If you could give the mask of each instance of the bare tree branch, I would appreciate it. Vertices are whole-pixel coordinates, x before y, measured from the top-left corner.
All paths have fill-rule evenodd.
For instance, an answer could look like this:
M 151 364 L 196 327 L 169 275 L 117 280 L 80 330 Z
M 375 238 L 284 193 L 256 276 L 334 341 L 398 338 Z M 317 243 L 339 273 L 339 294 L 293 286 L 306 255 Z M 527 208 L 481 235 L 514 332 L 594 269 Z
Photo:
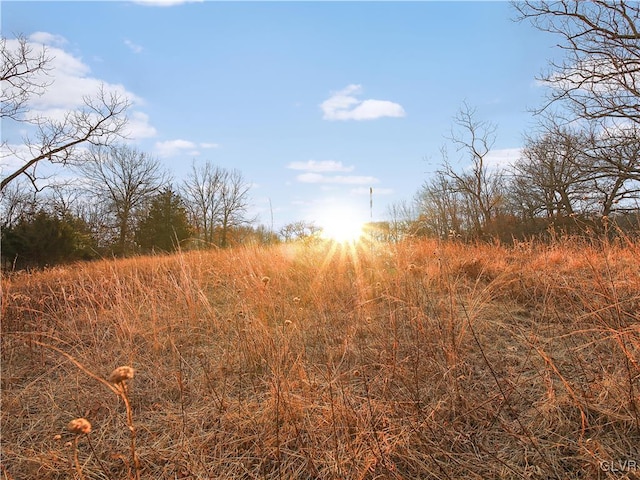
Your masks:
M 24 37 L 19 37 L 17 49 L 13 50 L 7 45 L 7 40 L 3 37 L 0 44 L 2 56 L 1 76 L 2 92 L 2 118 L 7 118 L 17 122 L 33 124 L 36 128 L 33 137 L 25 137 L 23 148 L 9 146 L 7 142 L 3 142 L 6 157 L 12 157 L 20 166 L 0 181 L 0 191 L 4 190 L 7 185 L 21 175 L 28 175 L 31 170 L 30 180 L 35 184 L 34 168 L 38 163 L 44 161 L 65 165 L 74 158 L 78 146 L 82 144 L 107 145 L 122 137 L 127 120 L 125 114 L 130 101 L 121 94 L 107 91 L 103 85 L 94 97 L 84 97 L 82 109 L 67 112 L 61 120 L 39 117 L 31 118 L 25 114 L 28 110 L 29 103 L 34 96 L 42 95 L 50 84 L 41 78 L 49 72 L 49 59 L 45 47 L 40 54 L 34 54 L 31 46 Z
M 538 29 L 559 36 L 561 40 L 558 46 L 568 52 L 563 62 L 551 63 L 549 72 L 540 76 L 540 80 L 552 88 L 548 103 L 539 111 L 544 111 L 553 103 L 564 102 L 578 118 L 590 119 L 611 118 L 626 119 L 640 124 L 640 2 L 622 0 L 610 1 L 603 0 L 585 1 L 564 0 L 558 1 L 527 1 L 522 2 L 514 1 L 513 5 L 517 12 L 519 21 L 527 19 Z
M 40 52 L 34 52 L 33 48 L 24 36 L 20 36 L 16 39 L 19 45 L 14 49 L 10 49 L 7 45 L 7 40 L 4 36 L 0 38 L 0 50 L 2 57 L 2 63 L 0 67 L 0 82 L 2 82 L 2 88 L 0 92 L 0 118 L 10 118 L 19 121 L 27 110 L 27 103 L 34 96 L 41 96 L 51 83 L 46 78 L 50 70 L 49 64 L 51 60 L 44 46 Z
M 454 119 L 455 124 L 459 127 L 460 131 L 452 133 L 450 139 L 459 151 L 464 151 L 469 155 L 471 162 L 471 168 L 459 174 L 446 160 L 444 174 L 452 180 L 456 189 L 464 196 L 470 216 L 473 220 L 475 230 L 479 233 L 488 225 L 495 216 L 496 210 L 502 200 L 501 187 L 501 172 L 488 172 L 486 158 L 494 146 L 496 126 L 490 122 L 477 120 L 475 109 L 471 108 L 465 103 Z

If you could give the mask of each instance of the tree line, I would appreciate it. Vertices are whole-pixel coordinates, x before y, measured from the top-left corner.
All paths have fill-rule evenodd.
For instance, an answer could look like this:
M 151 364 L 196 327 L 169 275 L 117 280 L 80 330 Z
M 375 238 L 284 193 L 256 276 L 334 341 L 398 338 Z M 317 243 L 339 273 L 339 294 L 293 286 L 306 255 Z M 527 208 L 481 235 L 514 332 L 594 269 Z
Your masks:
M 38 191 L 25 188 L 19 181 L 3 190 L 2 257 L 17 267 L 52 264 L 64 261 L 94 258 L 107 255 L 125 256 L 137 253 L 170 252 L 180 248 L 224 247 L 244 240 L 265 241 L 269 237 L 263 229 L 254 227 L 247 211 L 249 204 L 249 184 L 239 171 L 213 166 L 209 161 L 199 166 L 194 163 L 184 182 L 174 183 L 155 157 L 125 144 L 94 147 L 83 153 L 76 169 L 78 176 L 69 183 L 50 183 Z
M 640 230 L 640 6 L 637 2 L 615 1 L 582 2 L 564 0 L 513 2 L 518 21 L 531 21 L 534 26 L 559 38 L 559 46 L 566 54 L 561 63 L 550 63 L 549 70 L 538 78 L 548 91 L 545 103 L 535 111 L 538 124 L 534 131 L 526 134 L 524 144 L 518 159 L 509 165 L 496 166 L 488 163 L 496 137 L 497 125 L 479 118 L 475 109 L 465 103 L 453 120 L 452 132 L 441 152 L 441 166 L 421 187 L 412 201 L 392 205 L 389 212 L 390 221 L 384 227 L 389 238 L 396 239 L 408 235 L 428 235 L 443 238 L 499 238 L 506 241 L 516 238 L 547 237 L 569 232 L 589 233 L 611 231 L 614 223 L 619 228 Z M 451 159 L 451 146 L 459 158 Z

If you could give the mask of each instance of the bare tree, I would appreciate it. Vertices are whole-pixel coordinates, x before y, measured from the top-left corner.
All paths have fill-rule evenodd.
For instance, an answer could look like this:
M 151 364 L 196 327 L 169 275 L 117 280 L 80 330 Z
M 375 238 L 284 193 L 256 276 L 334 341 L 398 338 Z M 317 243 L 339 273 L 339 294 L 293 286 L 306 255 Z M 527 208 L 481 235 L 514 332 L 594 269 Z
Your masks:
M 208 245 L 212 245 L 214 241 L 215 229 L 222 210 L 221 199 L 221 191 L 223 183 L 224 171 L 208 162 L 198 168 L 194 163 L 191 171 L 184 182 L 183 187 L 183 195 L 186 201 L 192 224 L 196 227 L 200 234 L 201 239 Z
M 567 52 L 566 58 L 561 62 L 550 63 L 550 71 L 539 78 L 552 87 L 548 105 L 559 101 L 566 102 L 577 117 L 586 119 L 609 118 L 627 119 L 640 124 L 640 23 L 640 4 L 636 1 L 610 0 L 576 1 L 572 0 L 550 1 L 527 0 L 522 2 L 514 0 L 513 5 L 518 13 L 518 20 L 529 19 L 536 28 L 559 36 L 561 40 L 559 47 Z
M 457 235 L 466 227 L 463 217 L 463 199 L 456 186 L 454 180 L 439 170 L 434 177 L 424 183 L 416 195 L 416 201 L 420 214 L 420 221 L 422 228 L 440 238 L 447 238 L 450 234 Z
M 279 234 L 284 240 L 285 242 L 299 239 L 303 239 L 313 237 L 319 234 L 322 229 L 312 222 L 304 221 L 295 221 L 285 225 L 280 229 Z
M 528 137 L 521 157 L 513 167 L 513 186 L 517 191 L 517 195 L 534 217 L 542 213 L 548 218 L 563 215 L 573 215 L 582 197 L 586 195 L 585 176 L 583 170 L 585 158 L 583 153 L 586 146 L 585 136 L 554 123 L 539 137 Z
M 603 216 L 607 216 L 612 213 L 637 209 L 637 205 L 629 201 L 640 199 L 640 125 L 633 123 L 613 128 L 596 126 L 589 134 L 587 147 L 584 152 L 585 161 L 581 165 L 583 173 L 587 180 L 587 191 L 599 213 Z
M 406 201 L 394 202 L 388 207 L 387 212 L 389 220 L 388 223 L 388 240 L 397 243 L 407 236 L 413 234 L 414 229 L 417 216 L 415 203 L 410 203 Z
M 197 227 L 203 240 L 208 244 L 217 244 L 223 247 L 228 245 L 230 231 L 234 228 L 250 223 L 251 220 L 246 217 L 249 199 L 248 194 L 250 186 L 244 179 L 240 171 L 234 170 L 230 171 L 219 167 L 215 167 L 208 162 L 199 168 L 193 165 L 192 170 L 183 185 L 183 191 L 191 218 L 192 223 Z
M 87 188 L 97 202 L 105 202 L 109 212 L 113 215 L 116 232 L 116 253 L 125 254 L 129 251 L 136 213 L 142 209 L 147 201 L 169 180 L 157 159 L 126 145 L 108 147 L 101 147 L 93 148 L 85 155 L 81 170 L 89 183 Z
M 65 165 L 77 159 L 76 150 L 81 144 L 107 145 L 121 137 L 126 121 L 125 113 L 130 101 L 120 94 L 106 91 L 103 87 L 92 97 L 83 97 L 83 105 L 80 109 L 68 112 L 59 120 L 43 117 L 32 118 L 26 114 L 32 97 L 42 95 L 50 85 L 48 78 L 50 59 L 44 46 L 41 52 L 35 52 L 25 37 L 18 37 L 18 46 L 13 49 L 8 45 L 6 40 L 3 36 L 0 42 L 0 48 L 2 56 L 1 75 L 2 106 L 0 110 L 2 121 L 10 120 L 30 125 L 34 132 L 23 139 L 24 143 L 19 147 L 10 145 L 3 140 L 3 156 L 19 166 L 0 181 L 0 191 L 3 191 L 8 184 L 24 174 L 36 188 L 36 166 L 43 161 Z
M 113 217 L 113 213 L 109 204 L 106 201 L 96 202 L 92 194 L 85 189 L 82 193 L 83 195 L 74 207 L 75 215 L 85 223 L 90 231 L 97 247 L 104 251 L 108 251 L 113 246 L 114 234 L 113 222 L 111 221 Z
M 613 128 L 602 121 L 591 121 L 588 128 L 570 128 L 555 122 L 546 123 L 542 134 L 528 138 L 521 157 L 513 167 L 512 195 L 533 217 L 542 214 L 548 218 L 578 214 L 599 214 L 605 216 L 615 212 L 633 210 L 638 207 L 630 201 L 640 198 L 640 133 L 636 124 L 631 123 Z
M 466 153 L 471 163 L 471 167 L 458 173 L 448 161 L 446 149 L 443 149 L 443 156 L 445 160 L 445 167 L 444 174 L 452 180 L 455 189 L 464 196 L 466 207 L 476 233 L 481 233 L 494 217 L 503 199 L 501 184 L 502 173 L 497 170 L 489 173 L 486 159 L 495 141 L 496 125 L 486 121 L 480 121 L 475 118 L 476 112 L 465 103 L 454 119 L 459 130 L 452 132 L 450 139 L 458 150 Z
M 20 184 L 20 182 L 15 182 L 3 191 L 0 197 L 0 227 L 5 228 L 11 227 L 15 223 L 26 216 L 32 215 L 36 212 L 38 207 L 36 195 L 31 191 Z
M 250 187 L 239 170 L 233 170 L 224 172 L 223 184 L 220 192 L 221 200 L 220 223 L 220 246 L 224 247 L 227 246 L 231 229 L 252 222 L 247 217 L 248 199 L 248 194 Z

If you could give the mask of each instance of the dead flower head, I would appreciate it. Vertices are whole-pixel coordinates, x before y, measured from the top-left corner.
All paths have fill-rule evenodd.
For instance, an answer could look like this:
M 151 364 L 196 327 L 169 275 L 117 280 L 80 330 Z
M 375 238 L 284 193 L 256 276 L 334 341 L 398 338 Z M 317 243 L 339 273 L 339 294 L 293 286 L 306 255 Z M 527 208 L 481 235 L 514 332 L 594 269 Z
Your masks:
M 265 286 L 269 284 L 270 281 L 270 277 L 266 276 L 263 276 L 261 280 L 262 282 Z
M 110 374 L 109 379 L 110 382 L 116 384 L 132 378 L 134 377 L 134 368 L 127 366 L 122 366 L 117 368 Z
M 87 434 L 91 432 L 91 425 L 89 421 L 84 418 L 77 418 L 72 420 L 68 423 L 67 428 L 70 432 L 78 435 L 83 434 Z

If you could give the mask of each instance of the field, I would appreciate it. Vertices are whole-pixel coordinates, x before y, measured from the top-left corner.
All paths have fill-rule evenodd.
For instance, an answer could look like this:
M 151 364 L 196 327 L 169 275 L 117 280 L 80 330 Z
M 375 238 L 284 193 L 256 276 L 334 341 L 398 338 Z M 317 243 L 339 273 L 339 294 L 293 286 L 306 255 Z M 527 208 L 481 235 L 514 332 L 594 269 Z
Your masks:
M 96 262 L 4 276 L 2 285 L 2 479 L 569 479 L 640 478 L 640 245 L 629 240 L 614 242 L 559 241 L 553 244 L 471 245 L 424 240 L 391 245 L 290 244 Z M 109 383 L 110 372 L 123 365 L 135 369 L 134 378 Z M 82 416 L 92 425 L 90 434 L 70 432 L 67 423 Z

